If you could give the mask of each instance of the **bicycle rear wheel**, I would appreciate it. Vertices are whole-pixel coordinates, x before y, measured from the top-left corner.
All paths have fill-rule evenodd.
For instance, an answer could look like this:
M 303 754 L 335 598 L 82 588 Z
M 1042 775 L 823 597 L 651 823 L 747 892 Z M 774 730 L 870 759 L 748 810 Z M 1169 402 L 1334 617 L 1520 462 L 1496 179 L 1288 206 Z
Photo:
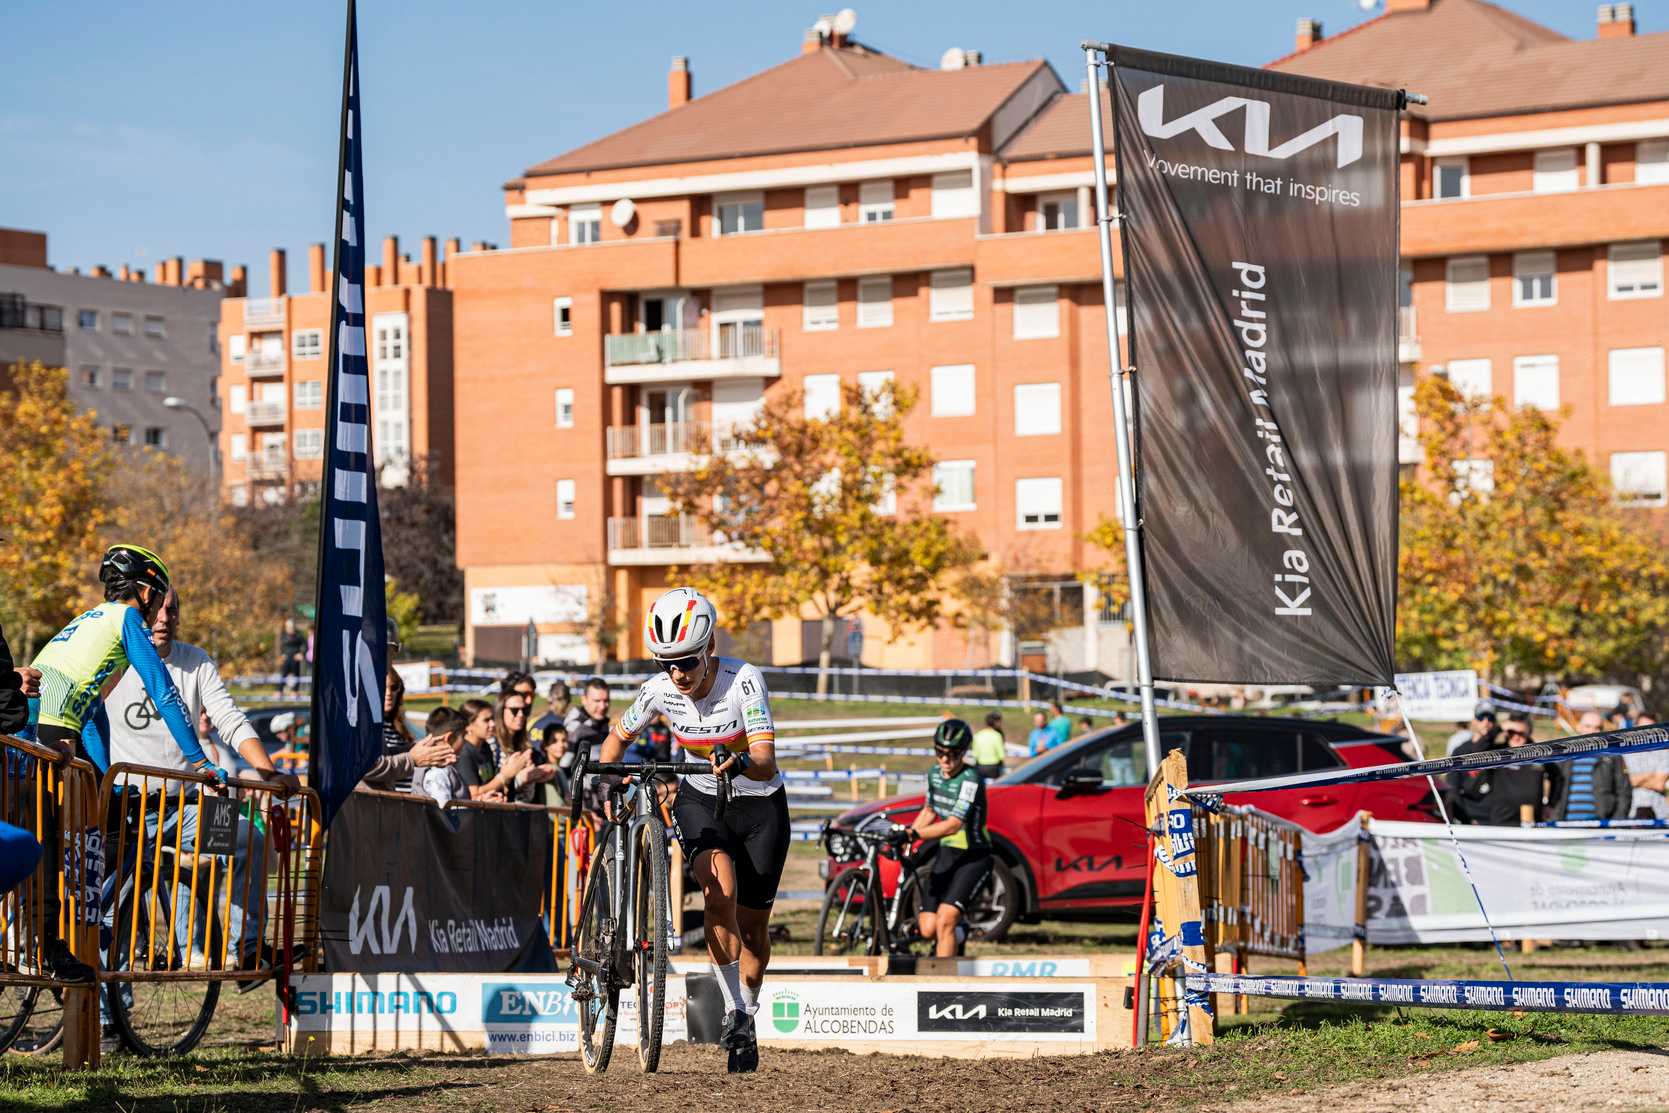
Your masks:
M 652 816 L 642 828 L 638 849 L 634 892 L 636 935 L 631 944 L 636 966 L 636 994 L 639 1058 L 644 1072 L 657 1071 L 662 1044 L 668 959 L 669 903 L 669 867 L 666 830 L 658 817 Z
M 212 1020 L 221 990 L 220 982 L 188 980 L 137 980 L 129 982 L 109 981 L 104 988 L 109 1021 L 132 1054 L 148 1057 L 182 1055 L 197 1047 Z M 143 965 L 164 971 L 177 965 L 170 951 L 175 945 L 166 909 L 162 913 L 164 925 L 153 930 L 149 911 L 142 906 L 138 926 L 140 937 L 150 946 L 164 949 Z M 110 953 L 124 957 L 129 951 L 127 940 L 133 924 L 132 893 L 122 900 L 117 915 L 117 944 Z M 143 885 L 138 890 L 143 900 Z
M 0 989 L 0 1049 L 19 1054 L 40 1054 L 54 1050 L 60 1045 L 63 1034 L 63 1003 L 61 990 L 36 986 L 7 986 Z
M 618 946 L 614 905 L 614 887 L 609 875 L 619 828 L 608 826 L 593 856 L 572 953 L 574 966 L 573 987 L 579 1022 L 579 1040 L 583 1063 L 588 1073 L 606 1071 L 611 1057 L 617 1022 L 619 987 L 616 973 Z
M 882 924 L 885 908 L 878 894 L 872 893 L 870 872 L 865 866 L 841 873 L 827 890 L 820 910 L 813 949 L 814 955 L 875 955 L 880 953 L 884 938 Z

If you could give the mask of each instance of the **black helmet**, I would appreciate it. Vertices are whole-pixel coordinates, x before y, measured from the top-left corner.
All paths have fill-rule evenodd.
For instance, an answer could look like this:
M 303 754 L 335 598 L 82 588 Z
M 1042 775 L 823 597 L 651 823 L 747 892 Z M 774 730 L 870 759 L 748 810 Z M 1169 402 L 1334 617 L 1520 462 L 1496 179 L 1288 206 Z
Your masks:
M 972 744 L 972 732 L 968 724 L 960 719 L 952 718 L 941 722 L 936 728 L 933 735 L 933 746 L 935 750 L 942 750 L 958 753 L 966 752 Z
M 106 587 L 107 598 L 118 598 L 126 594 L 133 587 L 146 586 L 158 594 L 166 594 L 170 587 L 171 579 L 168 569 L 159 556 L 143 547 L 119 542 L 107 549 L 101 562 L 99 578 Z

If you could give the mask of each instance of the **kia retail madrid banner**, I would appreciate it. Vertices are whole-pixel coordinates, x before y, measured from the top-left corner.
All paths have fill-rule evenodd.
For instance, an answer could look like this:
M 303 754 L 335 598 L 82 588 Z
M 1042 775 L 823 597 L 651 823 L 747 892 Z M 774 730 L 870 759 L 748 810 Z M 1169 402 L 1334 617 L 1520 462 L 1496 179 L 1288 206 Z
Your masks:
M 1252 683 L 1387 684 L 1394 673 L 1395 580 L 1397 552 L 1397 364 L 1399 91 L 1341 84 L 1118 47 L 1111 49 L 1117 183 L 1137 396 L 1137 474 L 1154 674 L 1159 679 Z
M 546 812 L 509 809 L 441 809 L 411 800 L 357 792 L 349 797 L 329 831 L 320 918 L 327 965 L 332 972 L 461 972 L 552 971 L 556 969 L 541 911 L 554 849 L 550 817 Z

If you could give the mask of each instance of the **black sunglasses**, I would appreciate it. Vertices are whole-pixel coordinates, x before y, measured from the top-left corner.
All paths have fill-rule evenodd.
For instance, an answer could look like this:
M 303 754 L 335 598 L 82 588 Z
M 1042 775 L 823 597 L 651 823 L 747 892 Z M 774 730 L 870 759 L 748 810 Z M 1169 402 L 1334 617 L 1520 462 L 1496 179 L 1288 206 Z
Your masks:
M 656 663 L 662 672 L 669 673 L 675 668 L 684 673 L 690 673 L 700 667 L 703 661 L 703 655 L 698 654 L 675 659 L 657 659 Z

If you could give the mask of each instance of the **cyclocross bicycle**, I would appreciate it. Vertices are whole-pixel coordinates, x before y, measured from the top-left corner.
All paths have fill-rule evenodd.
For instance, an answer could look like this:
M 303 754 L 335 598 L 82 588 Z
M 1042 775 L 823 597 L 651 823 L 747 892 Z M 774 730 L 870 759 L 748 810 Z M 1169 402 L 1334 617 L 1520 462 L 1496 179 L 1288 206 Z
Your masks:
M 710 762 L 589 763 L 587 747 L 579 753 L 572 790 L 571 821 L 579 822 L 584 796 L 583 779 L 587 773 L 631 778 L 613 785 L 607 792 L 606 816 L 591 859 L 567 978 L 579 1015 L 579 1033 L 583 1064 L 591 1074 L 606 1070 L 613 1050 L 621 989 L 635 986 L 639 1059 L 645 1073 L 658 1070 L 664 1020 L 668 946 L 674 911 L 670 906 L 668 835 L 658 788 L 666 778 L 713 773 Z M 721 777 L 715 811 L 721 821 L 729 798 L 729 777 Z M 713 755 L 720 763 L 730 756 L 723 746 L 714 746 Z

